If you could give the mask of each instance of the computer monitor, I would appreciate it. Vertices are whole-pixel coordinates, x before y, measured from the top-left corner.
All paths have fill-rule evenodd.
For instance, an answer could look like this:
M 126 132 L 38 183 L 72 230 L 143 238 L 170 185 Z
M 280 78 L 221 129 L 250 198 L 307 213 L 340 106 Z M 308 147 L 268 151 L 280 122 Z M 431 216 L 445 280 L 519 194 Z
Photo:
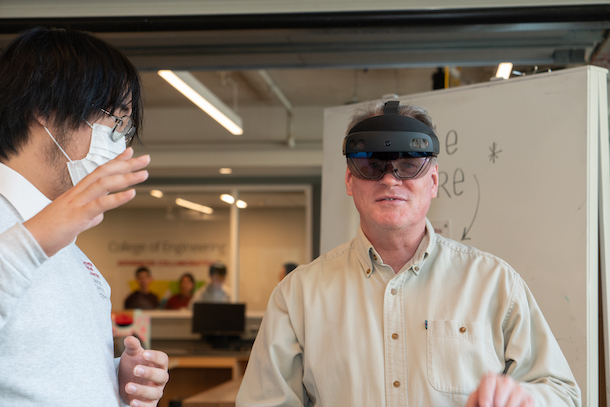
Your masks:
M 202 337 L 216 336 L 225 337 L 237 337 L 243 334 L 245 330 L 245 303 L 218 303 L 202 302 L 193 304 L 193 311 L 192 332 L 202 334 Z

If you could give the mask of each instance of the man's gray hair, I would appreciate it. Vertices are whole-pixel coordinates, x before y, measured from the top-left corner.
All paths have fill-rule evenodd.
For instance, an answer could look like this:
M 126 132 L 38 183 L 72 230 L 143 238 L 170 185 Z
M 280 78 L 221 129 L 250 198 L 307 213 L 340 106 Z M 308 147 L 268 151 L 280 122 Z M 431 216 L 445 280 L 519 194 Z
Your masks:
M 359 107 L 355 110 L 347 130 L 346 134 L 356 125 L 369 118 L 383 115 L 383 111 L 385 103 L 384 101 L 380 101 L 376 102 L 369 102 Z M 413 118 L 419 120 L 432 129 L 434 129 L 431 117 L 430 116 L 426 109 L 415 105 L 399 105 L 398 113 L 401 115 Z M 436 164 L 438 158 L 434 156 L 432 164 Z
M 383 115 L 383 111 L 385 102 L 381 101 L 382 102 L 369 102 L 357 108 L 354 113 L 348 128 L 348 132 L 357 124 L 371 117 Z M 433 129 L 432 119 L 427 111 L 421 107 L 413 105 L 400 105 L 398 111 L 399 115 L 410 117 L 419 120 L 432 129 Z

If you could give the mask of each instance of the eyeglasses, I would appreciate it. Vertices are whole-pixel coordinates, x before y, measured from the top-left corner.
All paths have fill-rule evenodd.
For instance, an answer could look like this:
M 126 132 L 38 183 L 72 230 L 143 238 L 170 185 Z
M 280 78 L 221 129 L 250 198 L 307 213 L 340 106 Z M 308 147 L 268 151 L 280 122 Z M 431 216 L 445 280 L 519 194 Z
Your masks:
M 350 171 L 357 178 L 365 180 L 379 180 L 387 173 L 391 173 L 396 179 L 403 180 L 417 179 L 426 174 L 432 161 L 432 156 L 413 157 L 407 153 L 400 153 L 355 153 L 349 154 L 347 160 Z
M 123 137 L 125 137 L 125 143 L 129 144 L 133 137 L 135 133 L 135 126 L 132 121 L 131 117 L 127 115 L 120 117 L 115 116 L 103 108 L 99 108 L 101 111 L 113 119 L 115 123 L 110 136 L 113 141 L 117 141 Z

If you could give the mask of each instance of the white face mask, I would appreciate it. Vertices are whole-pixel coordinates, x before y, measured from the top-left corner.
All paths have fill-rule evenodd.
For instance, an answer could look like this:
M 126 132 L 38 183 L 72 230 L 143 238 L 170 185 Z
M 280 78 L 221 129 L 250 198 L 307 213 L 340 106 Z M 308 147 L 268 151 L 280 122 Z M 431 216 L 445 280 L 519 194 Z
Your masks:
M 44 127 L 47 132 L 68 160 L 67 166 L 73 185 L 75 185 L 98 167 L 112 160 L 125 151 L 126 147 L 125 138 L 123 137 L 115 141 L 112 140 L 110 136 L 112 128 L 97 123 L 92 126 L 88 121 L 87 123 L 92 129 L 92 135 L 90 147 L 88 153 L 85 158 L 75 161 L 71 160 L 63 149 L 51 134 L 48 129 Z

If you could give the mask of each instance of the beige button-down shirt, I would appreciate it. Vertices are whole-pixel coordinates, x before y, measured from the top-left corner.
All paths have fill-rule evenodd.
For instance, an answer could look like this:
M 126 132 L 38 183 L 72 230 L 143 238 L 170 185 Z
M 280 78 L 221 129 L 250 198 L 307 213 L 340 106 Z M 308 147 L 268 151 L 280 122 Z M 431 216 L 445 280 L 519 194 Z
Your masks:
M 488 372 L 506 373 L 522 383 L 534 397 L 538 406 L 581 406 L 580 393 L 567 362 L 529 290 L 521 278 L 508 264 L 494 256 L 437 235 L 427 221 L 427 232 L 413 258 L 397 273 L 385 264 L 361 230 L 355 239 L 323 255 L 308 265 L 299 267 L 280 283 L 271 296 L 237 400 L 237 406 L 389 406 L 422 406 L 429 407 L 464 406 L 470 393 L 476 389 L 483 375 Z

